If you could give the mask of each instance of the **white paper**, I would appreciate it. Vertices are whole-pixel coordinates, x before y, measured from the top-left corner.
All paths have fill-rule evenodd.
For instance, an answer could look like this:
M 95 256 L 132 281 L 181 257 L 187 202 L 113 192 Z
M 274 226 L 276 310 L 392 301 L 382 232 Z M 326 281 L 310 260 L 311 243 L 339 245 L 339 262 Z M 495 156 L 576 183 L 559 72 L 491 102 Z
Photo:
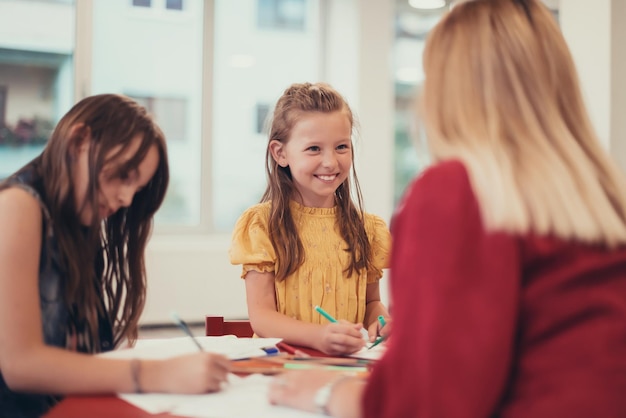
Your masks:
M 152 414 L 167 412 L 178 416 L 206 418 L 267 418 L 312 418 L 325 416 L 272 405 L 268 402 L 268 388 L 272 377 L 258 374 L 242 377 L 232 374 L 228 378 L 229 382 L 220 392 L 198 395 L 170 394 L 118 394 L 120 398 Z M 146 339 L 138 340 L 135 347 L 99 354 L 104 357 L 117 358 L 163 359 L 199 351 L 197 347 L 189 337 L 165 339 Z M 219 337 L 198 337 L 197 339 L 205 351 L 223 354 L 232 359 L 236 359 L 265 356 L 266 352 L 261 348 L 274 346 L 282 339 L 272 338 L 238 338 L 234 336 L 221 336 Z
M 348 356 L 361 359 L 374 360 L 378 360 L 384 355 L 386 348 L 385 341 L 368 350 L 369 344 L 360 350 Z
M 271 377 L 258 374 L 254 374 L 247 377 L 229 376 L 229 385 L 219 392 L 203 395 L 173 395 L 166 401 L 149 399 L 150 395 L 121 395 L 122 399 L 136 406 L 152 413 L 165 412 L 180 416 L 199 418 L 258 418 L 262 417 L 283 418 L 312 418 L 325 416 L 287 408 L 271 405 L 268 400 L 268 388 Z M 168 406 L 167 410 L 158 410 L 154 407 L 158 402 L 160 406 Z
M 162 359 L 197 352 L 198 348 L 189 336 L 164 339 L 143 339 L 137 340 L 135 347 L 111 351 L 101 354 L 101 356 L 114 358 Z M 217 353 L 225 355 L 232 360 L 264 356 L 268 354 L 261 348 L 274 346 L 282 340 L 279 338 L 238 338 L 231 335 L 212 337 L 205 336 L 196 338 L 205 351 Z

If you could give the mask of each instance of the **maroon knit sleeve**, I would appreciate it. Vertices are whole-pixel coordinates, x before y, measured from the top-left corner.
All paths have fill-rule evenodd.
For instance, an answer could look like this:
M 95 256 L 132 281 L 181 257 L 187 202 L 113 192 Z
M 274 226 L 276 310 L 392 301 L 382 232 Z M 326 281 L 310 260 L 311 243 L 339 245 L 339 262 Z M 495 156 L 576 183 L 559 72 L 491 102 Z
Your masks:
M 363 401 L 366 417 L 386 418 L 409 417 L 443 417 L 447 418 L 488 417 L 496 409 L 509 375 L 516 328 L 516 314 L 519 308 L 520 256 L 516 238 L 505 233 L 488 233 L 484 230 L 478 205 L 463 165 L 455 160 L 433 166 L 416 179 L 405 196 L 392 223 L 391 293 L 393 329 L 386 354 L 375 367 L 368 384 Z

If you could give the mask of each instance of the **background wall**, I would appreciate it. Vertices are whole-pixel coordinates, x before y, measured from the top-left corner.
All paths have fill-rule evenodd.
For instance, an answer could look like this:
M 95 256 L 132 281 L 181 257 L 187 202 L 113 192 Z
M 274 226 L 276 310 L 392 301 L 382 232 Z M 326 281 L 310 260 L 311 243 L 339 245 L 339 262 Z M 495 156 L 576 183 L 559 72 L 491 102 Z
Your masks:
M 582 0 L 561 0 L 559 5 L 561 26 L 575 61 L 590 114 L 600 140 L 618 162 L 623 170 L 626 170 L 626 121 L 624 117 L 626 112 L 626 50 L 622 43 L 626 36 L 626 29 L 622 23 L 626 15 L 626 3 L 622 0 L 597 0 L 592 3 Z

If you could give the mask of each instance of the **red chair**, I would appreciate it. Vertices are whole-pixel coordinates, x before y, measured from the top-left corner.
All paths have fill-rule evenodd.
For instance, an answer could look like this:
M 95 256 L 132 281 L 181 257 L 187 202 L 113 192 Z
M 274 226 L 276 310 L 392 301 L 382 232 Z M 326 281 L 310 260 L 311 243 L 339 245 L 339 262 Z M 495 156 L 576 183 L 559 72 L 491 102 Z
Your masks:
M 254 333 L 249 320 L 224 320 L 224 316 L 211 316 L 207 315 L 205 318 L 205 335 L 208 336 L 234 335 L 241 338 L 248 337 L 252 337 Z

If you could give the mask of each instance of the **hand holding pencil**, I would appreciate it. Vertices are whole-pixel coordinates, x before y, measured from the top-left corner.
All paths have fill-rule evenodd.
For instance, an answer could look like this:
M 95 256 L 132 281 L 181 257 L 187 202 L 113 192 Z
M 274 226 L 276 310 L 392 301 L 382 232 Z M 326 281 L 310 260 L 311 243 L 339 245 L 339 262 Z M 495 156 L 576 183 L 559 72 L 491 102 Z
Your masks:
M 390 319 L 385 319 L 381 314 L 377 319 L 376 323 L 371 325 L 370 328 L 376 324 L 376 337 L 372 344 L 367 348 L 370 349 L 382 343 L 387 340 L 390 333 L 391 329 L 390 325 L 391 321 Z
M 322 316 L 327 319 L 330 323 L 323 328 L 318 344 L 317 349 L 327 354 L 334 355 L 338 355 L 351 354 L 358 351 L 363 348 L 368 340 L 367 334 L 367 330 L 363 329 L 362 324 L 354 324 L 344 320 L 337 320 L 319 306 L 315 306 L 315 310 Z

